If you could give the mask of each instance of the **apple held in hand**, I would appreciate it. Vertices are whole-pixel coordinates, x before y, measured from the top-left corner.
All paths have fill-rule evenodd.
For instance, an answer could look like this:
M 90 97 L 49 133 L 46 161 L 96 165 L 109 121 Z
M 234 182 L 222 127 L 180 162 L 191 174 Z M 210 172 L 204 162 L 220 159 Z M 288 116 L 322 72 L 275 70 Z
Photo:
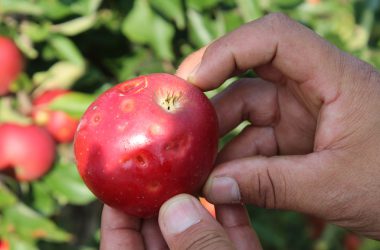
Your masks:
M 0 36 L 0 96 L 8 93 L 11 84 L 18 76 L 22 69 L 22 58 L 21 54 L 16 46 L 13 41 L 8 38 Z
M 21 181 L 31 181 L 37 179 L 45 174 L 51 167 L 55 157 L 55 145 L 53 140 L 47 132 L 43 129 L 34 125 L 24 126 L 6 123 L 0 125 L 0 170 L 13 167 L 15 171 L 15 177 Z
M 217 151 L 218 139 L 218 130 L 217 117 L 213 107 L 205 95 L 196 87 L 175 76 L 166 74 L 153 74 L 133 79 L 117 85 L 101 95 L 88 109 L 80 121 L 75 139 L 74 145 L 77 164 L 80 174 L 88 186 L 98 198 L 108 205 L 132 215 L 145 218 L 157 215 L 160 207 L 166 200 L 179 193 L 197 194 L 212 170 Z
M 39 96 L 34 99 L 33 104 L 33 109 L 32 116 L 35 123 L 39 125 L 44 126 L 57 142 L 64 143 L 73 141 L 77 126 L 78 126 L 78 120 L 71 117 L 66 113 L 62 111 L 50 110 L 48 105 L 55 100 L 55 99 L 71 92 L 67 90 L 57 89 L 55 90 L 50 90 L 43 93 Z

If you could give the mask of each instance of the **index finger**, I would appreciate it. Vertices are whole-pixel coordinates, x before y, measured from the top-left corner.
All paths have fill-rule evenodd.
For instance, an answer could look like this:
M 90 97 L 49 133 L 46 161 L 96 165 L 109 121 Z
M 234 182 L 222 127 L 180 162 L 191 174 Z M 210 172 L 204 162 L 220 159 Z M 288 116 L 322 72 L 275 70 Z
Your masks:
M 244 25 L 207 46 L 196 69 L 188 70 L 188 80 L 199 87 L 205 90 L 215 89 L 219 86 L 227 79 L 238 72 L 242 72 L 257 67 L 270 64 L 288 78 L 299 83 L 312 82 L 316 77 L 320 77 L 326 74 L 326 70 L 331 73 L 327 76 L 336 80 L 341 55 L 340 51 L 307 28 L 282 14 L 271 14 Z M 326 87 L 331 90 L 331 86 L 317 86 L 317 92 Z M 194 62 L 193 59 L 188 66 L 193 68 Z M 331 83 L 330 79 L 325 79 L 326 85 Z M 187 68 L 187 66 L 181 65 L 180 68 Z M 186 59 L 183 64 L 189 64 Z M 324 96 L 321 92 L 319 96 Z M 201 58 L 198 54 L 197 58 Z M 312 85 L 311 88 L 316 87 Z

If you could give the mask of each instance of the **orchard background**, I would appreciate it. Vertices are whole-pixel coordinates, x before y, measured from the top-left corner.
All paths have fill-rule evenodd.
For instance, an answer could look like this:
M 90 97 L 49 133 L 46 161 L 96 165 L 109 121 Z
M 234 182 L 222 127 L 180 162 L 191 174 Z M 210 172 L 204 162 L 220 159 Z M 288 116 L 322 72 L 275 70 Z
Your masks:
M 48 90 L 61 89 L 71 90 L 70 94 L 63 95 L 49 103 L 49 109 L 64 111 L 74 119 L 79 118 L 89 104 L 99 94 L 116 83 L 143 74 L 158 72 L 174 73 L 176 68 L 186 55 L 246 22 L 260 17 L 270 12 L 283 12 L 311 28 L 342 49 L 380 68 L 380 0 L 374 0 L 214 0 L 19 0 L 0 0 L 0 35 L 12 38 L 22 53 L 24 60 L 24 70 L 12 84 L 8 94 L 0 97 L 0 123 L 30 124 L 36 121 L 31 118 L 32 101 L 35 97 Z M 85 250 L 98 249 L 101 206 L 83 184 L 77 172 L 72 154 L 72 143 L 60 143 L 56 142 L 56 159 L 50 171 L 40 179 L 29 182 L 18 181 L 4 172 L 0 173 L 0 249 L 7 249 L 3 242 L 8 242 L 10 249 L 21 250 L 44 249 L 76 249 Z M 380 249 L 380 243 L 372 240 L 360 238 L 344 230 L 316 219 L 297 213 L 259 209 L 252 206 L 249 210 L 253 223 L 265 249 L 360 249 L 365 250 Z M 243 124 L 221 140 L 221 146 L 239 132 L 247 124 Z M 219 89 L 206 93 L 210 97 L 228 85 L 230 80 Z

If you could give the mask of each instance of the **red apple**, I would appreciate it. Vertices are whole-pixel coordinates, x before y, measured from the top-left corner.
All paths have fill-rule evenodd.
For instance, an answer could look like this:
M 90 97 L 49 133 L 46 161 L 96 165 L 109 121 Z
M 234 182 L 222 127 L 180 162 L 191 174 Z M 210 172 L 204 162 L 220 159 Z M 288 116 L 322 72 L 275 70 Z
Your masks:
M 218 139 L 218 130 L 217 117 L 213 107 L 205 95 L 198 88 L 175 76 L 166 74 L 152 74 L 133 79 L 117 85 L 101 95 L 87 110 L 80 121 L 74 143 L 75 154 L 79 172 L 86 184 L 98 198 L 108 205 L 132 215 L 145 218 L 157 215 L 159 208 L 166 200 L 179 193 L 197 194 L 212 170 L 217 151 Z
M 0 169 L 5 169 L 14 166 L 16 178 L 21 181 L 31 181 L 37 179 L 45 174 L 51 167 L 55 157 L 55 145 L 53 140 L 50 136 L 44 129 L 34 125 L 24 126 L 6 123 L 0 125 Z
M 65 143 L 73 141 L 77 126 L 79 121 L 71 117 L 66 113 L 62 111 L 54 111 L 49 109 L 49 104 L 53 101 L 58 97 L 59 97 L 71 92 L 67 90 L 56 89 L 58 90 L 50 90 L 43 93 L 39 96 L 34 99 L 33 104 L 33 109 L 32 116 L 35 123 L 39 125 L 44 126 L 54 138 L 57 142 Z
M 4 240 L 1 240 L 0 238 L 0 250 L 9 250 L 10 248 L 8 241 Z
M 319 218 L 313 216 L 307 215 L 306 217 L 310 231 L 311 237 L 313 239 L 319 239 L 326 227 L 326 222 L 323 220 Z
M 0 96 L 8 93 L 11 83 L 17 78 L 20 73 L 22 69 L 22 58 L 21 54 L 16 46 L 13 41 L 8 38 L 0 36 Z
M 344 246 L 346 250 L 357 250 L 359 249 L 361 244 L 361 240 L 359 236 L 353 233 L 347 233 L 344 238 Z

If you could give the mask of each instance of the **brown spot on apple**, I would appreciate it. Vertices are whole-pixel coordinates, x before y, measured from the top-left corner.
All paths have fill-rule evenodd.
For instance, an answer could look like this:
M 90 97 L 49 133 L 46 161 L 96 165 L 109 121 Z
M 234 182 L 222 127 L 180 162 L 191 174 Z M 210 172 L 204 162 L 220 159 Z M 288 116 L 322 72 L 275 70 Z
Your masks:
M 139 92 L 146 88 L 148 85 L 147 79 L 145 78 L 143 79 L 139 78 L 134 80 L 125 82 L 125 83 L 120 86 L 119 89 L 123 94 L 134 94 Z
M 101 115 L 99 113 L 95 113 L 92 117 L 91 120 L 91 124 L 95 126 L 99 124 L 101 120 Z
M 154 124 L 150 126 L 149 130 L 151 135 L 162 135 L 164 133 L 163 129 L 160 125 L 156 124 Z
M 135 158 L 135 160 L 139 167 L 144 168 L 148 167 L 147 166 L 147 162 L 146 158 L 143 155 L 139 154 L 141 155 L 137 155 Z
M 120 110 L 126 113 L 131 112 L 134 108 L 134 101 L 130 99 L 127 99 L 123 100 L 120 104 Z
M 152 193 L 154 193 L 158 192 L 161 188 L 161 183 L 160 185 L 159 181 L 154 181 L 150 182 L 147 186 L 147 190 Z

